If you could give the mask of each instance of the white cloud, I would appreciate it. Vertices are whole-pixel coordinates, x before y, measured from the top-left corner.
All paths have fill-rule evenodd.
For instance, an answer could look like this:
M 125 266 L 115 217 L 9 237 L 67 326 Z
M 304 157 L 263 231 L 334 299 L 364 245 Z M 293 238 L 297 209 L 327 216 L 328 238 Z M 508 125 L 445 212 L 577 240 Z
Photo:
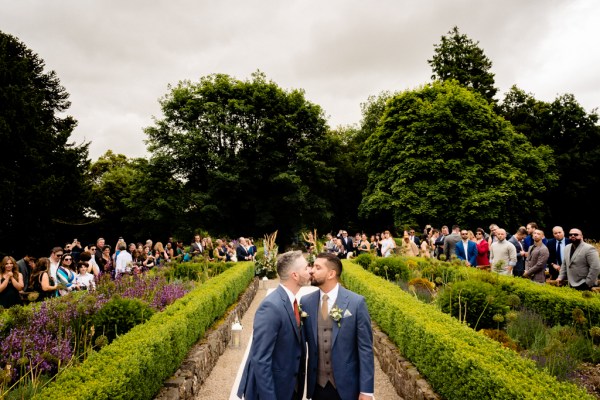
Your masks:
M 589 110 L 600 105 L 600 83 L 595 78 L 600 52 L 595 42 L 600 32 L 597 20 L 600 4 L 592 1 L 541 0 L 525 2 L 514 0 L 500 2 L 424 0 L 420 2 L 382 1 L 226 1 L 86 1 L 0 0 L 0 25 L 3 31 L 17 36 L 55 71 L 71 97 L 72 105 L 68 112 L 80 122 L 73 136 L 74 141 L 91 140 L 91 157 L 95 159 L 109 149 L 132 157 L 145 155 L 143 128 L 152 123 L 152 116 L 161 116 L 157 99 L 166 93 L 168 86 L 186 78 L 196 82 L 200 77 L 214 73 L 227 73 L 244 80 L 258 68 L 282 88 L 303 88 L 309 100 L 322 106 L 332 126 L 359 123 L 360 103 L 383 90 L 402 90 L 418 86 L 430 80 L 431 70 L 426 60 L 432 57 L 434 44 L 455 25 L 481 46 L 492 61 L 497 85 L 503 94 L 513 83 L 542 100 L 552 100 L 557 94 L 572 93 Z

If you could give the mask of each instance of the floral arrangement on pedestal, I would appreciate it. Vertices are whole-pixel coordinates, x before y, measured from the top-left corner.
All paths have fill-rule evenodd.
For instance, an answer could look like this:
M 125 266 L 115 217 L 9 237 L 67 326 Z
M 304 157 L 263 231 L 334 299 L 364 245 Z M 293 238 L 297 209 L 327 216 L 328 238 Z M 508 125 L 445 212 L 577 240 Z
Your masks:
M 308 252 L 307 260 L 310 265 L 313 265 L 316 255 L 323 251 L 322 246 L 317 239 L 318 238 L 316 229 L 314 229 L 313 232 L 310 231 L 302 233 L 304 243 L 305 243 L 307 254 Z
M 258 253 L 255 262 L 255 275 L 259 277 L 266 277 L 269 279 L 274 279 L 277 275 L 277 261 L 278 247 L 275 242 L 277 235 L 277 231 L 269 235 L 267 234 L 264 235 L 263 246 L 264 249 L 263 254 Z

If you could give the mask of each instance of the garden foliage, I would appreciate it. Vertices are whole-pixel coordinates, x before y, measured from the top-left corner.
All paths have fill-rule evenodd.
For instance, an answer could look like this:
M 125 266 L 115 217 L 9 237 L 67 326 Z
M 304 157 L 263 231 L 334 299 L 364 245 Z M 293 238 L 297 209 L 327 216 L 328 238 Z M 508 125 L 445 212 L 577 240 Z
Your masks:
M 229 306 L 235 302 L 254 277 L 254 264 L 249 262 L 239 264 L 193 290 L 188 295 L 166 308 L 164 312 L 155 314 L 149 321 L 132 329 L 126 334 L 117 338 L 112 344 L 93 354 L 80 365 L 66 370 L 50 385 L 33 398 L 37 399 L 76 399 L 80 400 L 121 399 L 151 399 L 162 386 L 164 381 L 175 372 L 192 346 L 203 336 L 206 330 L 213 322 L 224 314 Z
M 398 347 L 401 353 L 413 363 L 431 384 L 436 392 L 448 399 L 478 399 L 483 398 L 506 399 L 591 399 L 585 391 L 570 383 L 560 382 L 548 374 L 537 369 L 534 362 L 521 358 L 516 352 L 504 348 L 498 343 L 475 331 L 446 314 L 439 311 L 435 306 L 423 303 L 393 284 L 371 274 L 352 262 L 344 262 L 344 271 L 341 277 L 345 286 L 365 297 L 372 317 Z

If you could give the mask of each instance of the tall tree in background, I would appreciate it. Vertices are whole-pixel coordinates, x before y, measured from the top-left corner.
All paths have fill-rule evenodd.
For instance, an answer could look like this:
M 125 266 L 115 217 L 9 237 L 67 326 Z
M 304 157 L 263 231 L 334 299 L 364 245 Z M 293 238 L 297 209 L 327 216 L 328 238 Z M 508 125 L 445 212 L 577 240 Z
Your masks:
M 370 136 L 366 143 L 369 177 L 360 210 L 368 218 L 383 213 L 393 214 L 396 226 L 454 223 L 465 224 L 472 227 L 492 221 L 513 226 L 531 218 L 542 219 L 540 195 L 554 185 L 557 178 L 553 170 L 552 151 L 546 146 L 533 147 L 525 136 L 514 131 L 511 125 L 493 111 L 492 106 L 482 96 L 467 89 L 455 81 L 441 82 L 437 81 L 417 90 L 400 93 L 387 102 L 386 110 L 375 133 Z
M 493 63 L 487 57 L 479 46 L 479 42 L 474 42 L 466 35 L 460 33 L 458 27 L 455 26 L 447 35 L 441 37 L 441 43 L 434 46 L 434 54 L 432 60 L 427 60 L 433 71 L 432 79 L 445 81 L 453 79 L 457 80 L 461 84 L 472 89 L 479 93 L 490 102 L 493 102 L 497 90 L 494 86 L 494 74 L 490 72 Z
M 184 240 L 190 240 L 192 230 L 185 217 L 185 209 L 189 203 L 180 181 L 169 177 L 169 167 L 158 159 L 151 162 L 145 159 L 129 159 L 121 154 L 115 154 L 109 150 L 89 167 L 92 177 L 92 195 L 91 206 L 98 218 L 95 228 L 96 233 L 108 238 L 124 237 L 129 240 L 141 241 L 151 237 L 162 242 L 169 236 L 175 235 Z
M 194 226 L 201 226 L 213 232 L 235 235 L 259 235 L 279 229 L 281 241 L 289 242 L 298 230 L 304 228 L 321 227 L 330 221 L 335 211 L 330 200 L 335 194 L 335 168 L 330 165 L 330 154 L 336 151 L 335 144 L 328 132 L 322 109 L 306 100 L 301 90 L 284 91 L 257 71 L 250 80 L 242 81 L 220 74 L 203 77 L 199 83 L 180 82 L 160 101 L 164 117 L 145 130 L 148 136 L 148 148 L 153 157 L 170 160 L 171 175 L 185 183 L 185 189 L 192 200 L 188 209 L 188 216 Z
M 534 146 L 542 144 L 553 149 L 553 157 L 559 176 L 558 186 L 544 193 L 540 198 L 550 210 L 549 224 L 554 225 L 562 225 L 567 229 L 571 227 L 579 227 L 585 231 L 587 236 L 596 238 L 600 236 L 600 217 L 593 211 L 596 205 L 596 195 L 600 182 L 600 129 L 597 112 L 587 113 L 571 94 L 560 95 L 551 103 L 536 100 L 533 95 L 513 86 L 507 94 L 499 108 L 502 115 L 514 125 L 516 130 L 527 136 Z
M 37 255 L 49 254 L 50 247 L 77 231 L 76 223 L 82 223 L 82 217 L 88 189 L 86 174 L 88 170 L 88 144 L 77 145 L 68 141 L 77 122 L 71 117 L 62 115 L 69 107 L 68 94 L 61 85 L 54 71 L 44 72 L 44 61 L 13 36 L 0 32 L 0 146 L 5 150 L 0 160 L 0 173 L 3 183 L 0 198 L 0 253 L 8 253 L 20 258 L 26 252 L 33 252 Z

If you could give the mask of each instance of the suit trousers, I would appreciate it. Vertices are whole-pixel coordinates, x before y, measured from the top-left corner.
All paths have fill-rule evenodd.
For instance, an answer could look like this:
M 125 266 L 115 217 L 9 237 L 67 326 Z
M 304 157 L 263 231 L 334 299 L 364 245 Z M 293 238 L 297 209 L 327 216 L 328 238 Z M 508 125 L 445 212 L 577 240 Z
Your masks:
M 328 382 L 324 388 L 317 384 L 315 385 L 315 389 L 313 395 L 312 400 L 342 400 L 338 393 L 335 387 L 330 383 L 332 382 Z

